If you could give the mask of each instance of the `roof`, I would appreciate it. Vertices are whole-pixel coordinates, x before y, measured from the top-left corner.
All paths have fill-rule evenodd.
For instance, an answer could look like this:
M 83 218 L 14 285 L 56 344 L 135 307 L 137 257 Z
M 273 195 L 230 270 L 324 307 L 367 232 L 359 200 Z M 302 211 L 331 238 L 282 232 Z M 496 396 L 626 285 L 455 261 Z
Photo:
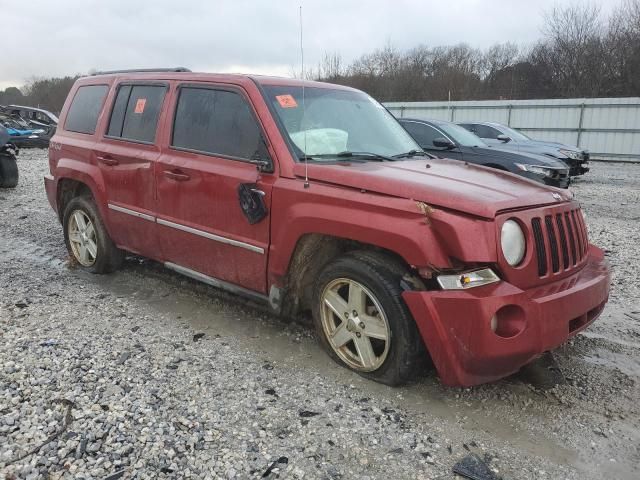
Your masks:
M 238 83 L 249 80 L 261 85 L 300 86 L 322 88 L 331 88 L 349 90 L 356 90 L 350 87 L 329 83 L 310 80 L 304 80 L 292 78 L 238 73 L 221 73 L 193 72 L 174 69 L 169 70 L 165 69 L 159 69 L 151 71 L 144 70 L 130 71 L 118 71 L 99 73 L 81 78 L 82 83 L 95 83 L 95 79 L 119 77 L 129 80 L 168 80 L 193 81 L 231 83 Z
M 402 118 L 397 118 L 398 121 L 407 121 L 420 122 L 433 124 L 436 125 L 451 124 L 454 122 L 450 122 L 444 120 L 434 119 L 414 118 L 400 117 Z

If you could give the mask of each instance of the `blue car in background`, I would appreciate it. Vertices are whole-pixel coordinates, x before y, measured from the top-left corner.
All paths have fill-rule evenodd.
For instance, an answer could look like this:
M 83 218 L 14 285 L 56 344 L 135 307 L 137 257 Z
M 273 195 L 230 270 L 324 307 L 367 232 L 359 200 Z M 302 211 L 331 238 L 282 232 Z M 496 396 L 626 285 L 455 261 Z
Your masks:
M 17 186 L 19 177 L 17 162 L 18 149 L 12 142 L 9 133 L 6 128 L 0 125 L 0 188 L 14 188 Z
M 31 147 L 40 148 L 48 146 L 48 139 L 42 137 L 42 135 L 45 131 L 41 129 L 30 129 L 26 124 L 22 124 L 19 120 L 4 114 L 0 114 L 0 125 L 4 126 L 10 137 L 10 142 L 19 148 L 29 148 Z

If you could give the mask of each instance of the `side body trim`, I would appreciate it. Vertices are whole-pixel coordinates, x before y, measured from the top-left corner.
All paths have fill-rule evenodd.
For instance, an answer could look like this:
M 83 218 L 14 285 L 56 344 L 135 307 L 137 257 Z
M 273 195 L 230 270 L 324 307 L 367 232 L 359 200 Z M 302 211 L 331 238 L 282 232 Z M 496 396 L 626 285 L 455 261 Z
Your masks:
M 123 207 L 118 206 L 113 204 L 108 204 L 108 208 L 112 210 L 127 214 L 149 221 L 153 222 L 156 220 L 153 216 L 136 211 Z
M 251 251 L 255 253 L 264 254 L 265 252 L 263 248 L 247 243 L 214 234 L 163 219 L 157 218 L 147 214 L 112 204 L 108 204 L 108 208 L 115 211 L 133 216 L 165 226 L 203 237 L 211 240 L 241 248 Z
M 163 219 L 157 218 L 156 221 L 158 224 L 173 228 L 200 236 L 212 240 L 222 243 L 246 249 L 255 253 L 264 254 L 264 249 L 251 244 L 231 239 L 200 230 L 180 224 L 169 221 Z

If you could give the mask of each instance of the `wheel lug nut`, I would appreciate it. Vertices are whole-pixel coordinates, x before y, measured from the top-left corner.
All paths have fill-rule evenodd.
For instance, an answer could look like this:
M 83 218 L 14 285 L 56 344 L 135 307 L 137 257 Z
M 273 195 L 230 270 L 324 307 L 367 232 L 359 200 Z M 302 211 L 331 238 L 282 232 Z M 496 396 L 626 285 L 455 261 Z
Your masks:
M 353 310 L 352 313 L 353 316 L 356 317 L 358 316 L 358 312 L 355 310 Z
M 359 339 L 361 337 L 361 333 L 360 332 L 356 332 L 356 335 Z
M 365 327 L 365 326 L 364 322 L 360 322 L 359 327 L 360 325 L 360 328 L 364 329 Z

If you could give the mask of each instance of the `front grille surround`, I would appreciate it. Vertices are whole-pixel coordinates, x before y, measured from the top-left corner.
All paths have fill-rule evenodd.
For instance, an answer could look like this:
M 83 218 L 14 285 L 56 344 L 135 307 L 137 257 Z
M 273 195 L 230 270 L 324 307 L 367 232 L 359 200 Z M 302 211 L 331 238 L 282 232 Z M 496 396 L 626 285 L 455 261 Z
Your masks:
M 538 267 L 538 277 L 544 277 L 573 269 L 584 260 L 588 250 L 588 236 L 581 212 L 578 207 L 566 212 L 549 213 L 539 217 L 533 217 L 531 221 L 534 234 L 534 245 L 536 260 Z M 569 254 L 569 246 L 571 246 L 571 258 Z M 574 240 L 577 239 L 577 248 Z
M 505 280 L 521 288 L 528 288 L 564 278 L 578 272 L 587 262 L 589 246 L 587 232 L 579 204 L 574 201 L 549 206 L 498 215 L 496 226 L 499 232 L 504 222 L 513 218 L 522 226 L 527 242 L 527 252 L 521 264 L 515 267 L 508 265 L 499 248 L 498 263 Z

